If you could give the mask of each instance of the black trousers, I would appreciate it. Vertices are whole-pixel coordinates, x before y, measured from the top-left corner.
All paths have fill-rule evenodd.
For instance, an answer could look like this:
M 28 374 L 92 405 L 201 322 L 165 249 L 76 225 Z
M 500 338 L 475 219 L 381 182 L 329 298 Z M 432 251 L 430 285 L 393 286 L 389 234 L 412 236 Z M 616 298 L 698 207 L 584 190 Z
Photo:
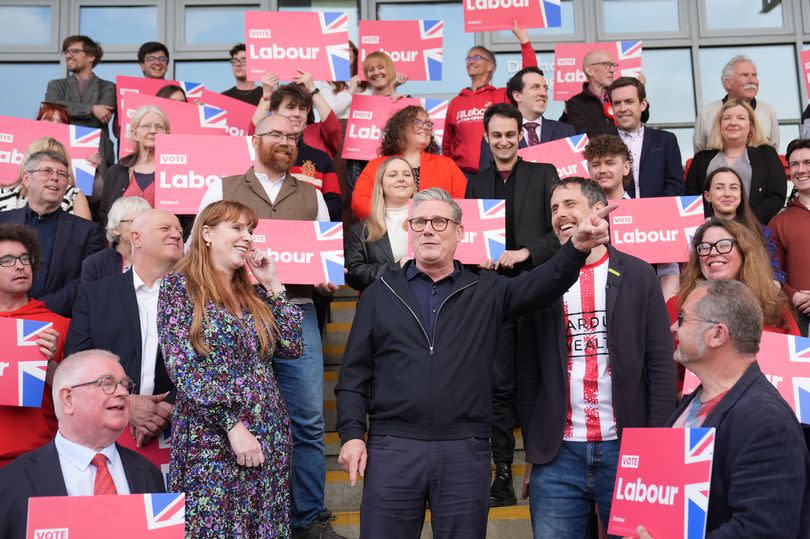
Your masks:
M 516 412 L 515 408 L 516 390 L 516 364 L 517 342 L 516 322 L 512 320 L 504 320 L 497 336 L 496 347 L 497 353 L 493 367 L 492 435 L 492 445 L 493 463 L 512 465 L 515 445 L 514 431 Z

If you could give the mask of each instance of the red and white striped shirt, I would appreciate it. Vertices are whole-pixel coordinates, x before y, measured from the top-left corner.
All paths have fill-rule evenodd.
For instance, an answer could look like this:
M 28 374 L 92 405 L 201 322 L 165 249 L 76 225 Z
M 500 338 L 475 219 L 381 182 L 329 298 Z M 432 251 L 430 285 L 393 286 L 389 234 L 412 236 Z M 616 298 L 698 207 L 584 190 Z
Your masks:
M 595 263 L 584 266 L 580 271 L 580 278 L 564 295 L 564 321 L 566 326 L 568 351 L 567 370 L 568 385 L 567 389 L 568 401 L 564 437 L 565 441 L 594 442 L 617 439 L 616 421 L 612 403 L 612 377 L 609 360 L 606 312 L 606 285 L 609 263 L 607 250 L 603 257 Z

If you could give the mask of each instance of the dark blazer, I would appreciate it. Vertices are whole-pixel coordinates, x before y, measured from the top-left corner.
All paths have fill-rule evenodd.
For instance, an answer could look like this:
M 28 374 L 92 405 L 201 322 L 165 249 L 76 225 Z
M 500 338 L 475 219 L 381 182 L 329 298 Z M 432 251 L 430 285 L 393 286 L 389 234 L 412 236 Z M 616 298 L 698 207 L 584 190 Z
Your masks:
M 136 382 L 135 392 L 139 393 L 141 388 L 137 387 L 141 377 L 141 363 L 142 347 L 138 305 L 133 284 L 133 272 L 131 269 L 125 273 L 82 284 L 79 289 L 73 311 L 73 315 L 65 346 L 65 355 L 88 349 L 102 349 L 111 351 L 120 357 L 122 366 L 128 376 Z M 155 370 L 155 386 L 154 395 L 175 390 L 166 370 L 159 346 Z
M 685 187 L 683 169 L 680 152 L 677 140 L 673 133 L 666 131 L 644 126 L 639 168 L 640 198 L 672 196 L 679 196 L 684 194 Z M 636 198 L 634 182 L 630 182 L 626 190 L 631 197 Z
M 715 427 L 716 433 L 706 529 L 706 537 L 711 539 L 752 537 L 808 538 L 810 533 L 810 458 L 801 428 L 794 413 L 754 362 L 707 416 L 702 427 Z M 697 391 L 684 398 L 667 423 L 670 427 L 698 393 Z
M 540 131 L 540 144 L 568 137 L 575 135 L 573 127 L 566 123 L 543 118 Z M 479 164 L 479 172 L 491 166 L 494 159 L 491 148 L 484 137 L 482 137 Z M 524 137 L 522 137 L 519 143 L 519 148 L 526 148 L 528 145 L 524 132 Z
M 82 284 L 91 281 L 99 280 L 109 276 L 117 275 L 122 273 L 123 256 L 113 247 L 109 247 L 86 258 L 82 263 L 82 267 L 80 279 Z
M 0 470 L 0 492 L 4 493 L 0 499 L 0 529 L 5 539 L 25 539 L 26 535 L 28 501 L 29 497 L 56 496 L 68 496 L 55 443 L 52 441 L 40 448 L 22 455 Z M 116 444 L 130 489 L 131 494 L 160 493 L 165 491 L 164 481 L 159 470 L 145 458 L 135 452 Z
M 584 82 L 582 92 L 573 96 L 565 102 L 565 109 L 559 120 L 568 123 L 573 126 L 577 134 L 586 133 L 590 139 L 603 133 L 617 134 L 617 129 L 614 120 L 606 116 L 604 110 L 604 102 L 590 92 L 587 82 Z M 641 121 L 647 123 L 650 116 L 650 105 L 648 100 L 648 108 L 642 112 Z
M 59 209 L 57 228 L 52 255 L 49 264 L 48 276 L 43 294 L 36 298 L 44 302 L 50 310 L 62 316 L 70 317 L 81 273 L 82 263 L 85 258 L 105 248 L 107 244 L 103 231 L 98 224 L 65 212 Z M 0 212 L 0 224 L 12 223 L 25 224 L 25 208 Z
M 612 403 L 619 432 L 625 427 L 659 427 L 664 425 L 676 404 L 675 380 L 676 374 L 673 358 L 673 342 L 664 301 L 655 271 L 646 262 L 609 247 L 609 270 L 606 286 L 606 314 L 610 363 L 612 371 Z M 534 336 L 531 349 L 518 349 L 517 382 L 518 415 L 522 429 L 527 463 L 546 464 L 556 456 L 563 439 L 567 404 L 567 342 L 562 297 L 551 306 L 537 311 L 519 322 L 519 332 L 525 331 Z
M 387 233 L 377 241 L 369 243 L 365 241 L 367 231 L 366 226 L 366 221 L 354 224 L 349 230 L 344 241 L 345 264 L 347 271 L 345 279 L 347 284 L 356 290 L 361 291 L 371 284 L 387 270 L 391 268 L 397 269 L 399 265 L 394 259 L 389 239 Z
M 529 249 L 531 256 L 522 269 L 529 269 L 550 259 L 560 249 L 560 242 L 554 233 L 551 226 L 550 199 L 552 185 L 560 180 L 555 167 L 549 164 L 528 162 L 518 158 L 508 181 L 514 181 L 514 199 L 506 198 L 506 205 L 513 207 L 514 217 L 514 228 L 507 222 L 507 235 L 508 243 L 513 243 L 517 249 L 525 247 Z M 465 198 L 495 199 L 495 183 L 503 181 L 496 168 L 490 164 L 468 180 Z
M 131 168 L 135 163 L 136 160 L 131 154 L 120 159 L 120 161 L 111 166 L 103 175 L 102 190 L 99 198 L 98 215 L 98 221 L 104 227 L 106 227 L 108 213 L 114 202 L 123 195 L 130 183 L 131 175 Z
M 748 196 L 749 204 L 762 225 L 766 225 L 781 209 L 785 203 L 787 187 L 787 178 L 782 164 L 775 149 L 767 144 L 759 147 L 748 147 L 747 152 L 752 171 L 751 187 Z M 695 154 L 686 177 L 686 195 L 703 195 L 707 172 L 710 161 L 720 152 L 718 150 L 704 150 Z M 704 200 L 704 208 L 708 210 L 707 205 Z

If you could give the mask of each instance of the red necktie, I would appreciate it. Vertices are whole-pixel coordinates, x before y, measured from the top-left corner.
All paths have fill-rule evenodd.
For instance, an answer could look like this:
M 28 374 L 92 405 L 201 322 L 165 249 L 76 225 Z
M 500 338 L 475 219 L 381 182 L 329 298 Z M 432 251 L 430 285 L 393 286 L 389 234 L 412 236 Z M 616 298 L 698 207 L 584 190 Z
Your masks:
M 118 493 L 110 473 L 107 464 L 107 457 L 103 454 L 97 453 L 90 462 L 97 468 L 94 484 L 94 495 L 114 495 Z
M 523 124 L 526 131 L 528 145 L 531 146 L 536 145 L 540 143 L 537 132 L 537 129 L 539 125 L 537 122 L 527 122 Z

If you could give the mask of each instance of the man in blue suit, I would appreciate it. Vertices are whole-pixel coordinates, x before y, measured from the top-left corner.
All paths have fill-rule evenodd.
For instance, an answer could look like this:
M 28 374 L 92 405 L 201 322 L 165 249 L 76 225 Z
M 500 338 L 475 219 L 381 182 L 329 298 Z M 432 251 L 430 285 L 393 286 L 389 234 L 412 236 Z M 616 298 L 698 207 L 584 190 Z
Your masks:
M 649 127 L 642 123 L 642 116 L 648 107 L 644 84 L 635 77 L 620 77 L 613 82 L 607 91 L 618 126 L 618 133 L 627 146 L 633 158 L 633 181 L 625 188 L 631 198 L 641 198 L 684 195 L 685 186 L 683 169 L 679 147 L 675 135 L 669 132 Z
M 508 82 L 506 88 L 507 97 L 512 104 L 517 107 L 523 117 L 523 134 L 518 147 L 522 148 L 575 135 L 573 127 L 565 123 L 547 119 L 543 117 L 548 103 L 548 84 L 541 69 L 533 66 L 520 69 Z M 485 170 L 492 165 L 493 157 L 492 151 L 488 142 L 482 137 L 479 167 L 479 171 Z

